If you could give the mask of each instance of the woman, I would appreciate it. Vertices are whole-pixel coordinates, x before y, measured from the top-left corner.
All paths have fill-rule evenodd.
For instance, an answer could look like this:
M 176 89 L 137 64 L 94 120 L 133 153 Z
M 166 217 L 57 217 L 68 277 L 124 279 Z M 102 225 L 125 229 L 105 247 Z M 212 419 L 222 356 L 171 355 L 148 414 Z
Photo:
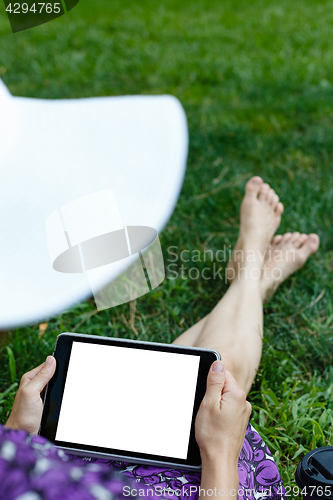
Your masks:
M 177 344 L 217 349 L 221 354 L 223 363 L 217 361 L 212 365 L 207 381 L 207 391 L 197 416 L 195 429 L 202 460 L 202 474 L 159 467 L 145 466 L 102 460 L 69 459 L 40 437 L 30 437 L 38 432 L 42 410 L 41 393 L 55 371 L 55 359 L 49 356 L 44 364 L 23 376 L 6 428 L 1 429 L 0 493 L 6 486 L 6 499 L 34 500 L 39 498 L 56 499 L 105 499 L 131 492 L 140 496 L 155 494 L 167 498 L 194 498 L 206 496 L 229 498 L 284 498 L 284 491 L 280 475 L 270 452 L 258 434 L 248 422 L 251 410 L 246 398 L 258 368 L 261 356 L 263 328 L 263 300 L 274 293 L 279 284 L 304 264 L 309 256 L 317 251 L 320 239 L 314 234 L 289 233 L 273 237 L 281 221 L 283 206 L 274 190 L 259 177 L 254 177 L 247 183 L 241 209 L 240 234 L 228 268 L 230 287 L 222 299 L 209 314 L 175 340 Z M 22 478 L 15 486 L 21 491 L 12 494 L 10 472 Z M 133 481 L 123 490 L 125 476 Z M 112 476 L 111 470 L 117 470 L 120 474 Z

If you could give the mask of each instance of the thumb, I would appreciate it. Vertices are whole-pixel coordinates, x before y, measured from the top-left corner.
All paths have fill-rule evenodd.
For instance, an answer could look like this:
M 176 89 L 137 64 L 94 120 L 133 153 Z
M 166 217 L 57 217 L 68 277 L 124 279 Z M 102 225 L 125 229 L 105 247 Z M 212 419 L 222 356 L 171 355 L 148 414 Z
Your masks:
M 32 391 L 36 390 L 41 393 L 42 391 L 50 380 L 54 374 L 56 367 L 56 362 L 54 357 L 48 356 L 38 372 L 34 376 L 28 384 L 27 384 Z
M 222 392 L 225 383 L 226 373 L 224 365 L 221 361 L 217 360 L 212 364 L 208 374 L 207 381 L 206 395 L 205 396 L 211 400 L 217 400 L 220 404 Z

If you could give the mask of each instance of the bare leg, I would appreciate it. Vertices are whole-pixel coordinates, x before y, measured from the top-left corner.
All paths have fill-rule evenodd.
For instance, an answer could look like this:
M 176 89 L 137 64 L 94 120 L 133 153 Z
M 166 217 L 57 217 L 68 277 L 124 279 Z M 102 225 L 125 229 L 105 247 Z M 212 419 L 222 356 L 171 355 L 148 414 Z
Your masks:
M 207 320 L 199 337 L 194 346 L 215 349 L 219 352 L 226 367 L 234 376 L 242 388 L 248 393 L 253 381 L 260 363 L 262 347 L 263 323 L 262 303 L 260 289 L 260 280 L 244 279 L 234 281 L 221 301 L 214 309 Z
M 191 341 L 189 337 L 190 332 L 194 346 L 217 349 L 220 353 L 227 369 L 232 372 L 239 384 L 248 392 L 257 371 L 261 356 L 263 326 L 262 299 L 260 285 L 261 271 L 263 264 L 263 255 L 280 223 L 281 215 L 283 209 L 275 192 L 258 177 L 254 177 L 247 183 L 245 196 L 241 208 L 241 226 L 235 262 L 234 279 L 225 295 L 202 324 L 202 330 L 198 335 L 198 327 L 189 332 L 185 332 L 181 338 L 177 339 L 176 343 Z M 250 260 L 248 252 L 252 252 Z
M 211 313 L 181 335 L 174 343 L 215 349 L 220 352 L 227 369 L 232 372 L 239 384 L 248 392 L 251 386 L 260 362 L 262 345 L 263 323 L 262 302 L 267 293 L 275 290 L 279 284 L 273 276 L 273 271 L 277 266 L 283 270 L 279 282 L 283 281 L 289 275 L 304 264 L 306 258 L 318 248 L 319 241 L 317 235 L 299 235 L 297 242 L 297 248 L 302 250 L 297 257 L 298 267 L 285 259 L 277 263 L 273 260 L 278 245 L 283 251 L 283 240 L 278 238 L 271 246 L 269 244 L 280 222 L 283 207 L 274 191 L 259 178 L 254 178 L 249 181 L 241 210 L 241 225 L 240 236 L 236 246 L 238 252 L 234 257 L 230 267 L 233 272 L 233 280 L 227 292 Z M 264 279 L 263 272 L 263 265 L 266 270 Z M 272 249 L 269 255 L 267 248 Z
M 207 319 L 209 318 L 210 314 L 208 314 L 203 318 L 193 325 L 187 330 L 174 340 L 173 344 L 184 345 L 194 346 L 198 340 L 198 339 L 202 332 L 203 328 L 206 323 Z

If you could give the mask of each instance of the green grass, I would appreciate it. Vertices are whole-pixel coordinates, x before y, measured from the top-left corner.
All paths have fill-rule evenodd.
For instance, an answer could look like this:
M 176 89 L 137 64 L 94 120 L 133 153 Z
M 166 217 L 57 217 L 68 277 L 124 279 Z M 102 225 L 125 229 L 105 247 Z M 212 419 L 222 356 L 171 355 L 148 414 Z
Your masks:
M 161 238 L 166 264 L 170 264 L 168 246 L 176 246 L 178 256 L 183 249 L 204 251 L 234 244 L 238 231 L 240 202 L 245 181 L 250 175 L 259 174 L 276 189 L 286 206 L 280 231 L 318 232 L 322 241 L 319 252 L 304 268 L 285 283 L 265 308 L 265 339 L 261 367 L 249 398 L 254 408 L 252 422 L 265 438 L 276 458 L 286 485 L 293 485 L 295 467 L 306 451 L 317 446 L 333 444 L 333 380 L 332 365 L 333 296 L 332 292 L 333 246 L 332 214 L 333 210 L 333 62 L 332 37 L 333 13 L 330 2 L 314 0 L 251 1 L 161 1 L 121 2 L 82 0 L 78 6 L 65 16 L 48 24 L 20 34 L 1 36 L 0 73 L 13 94 L 47 98 L 67 98 L 104 95 L 172 93 L 180 99 L 187 113 L 190 132 L 190 148 L 187 174 L 179 203 Z M 0 392 L 1 421 L 6 420 L 20 376 L 52 351 L 57 333 L 68 331 L 169 342 L 209 311 L 226 290 L 224 280 L 173 280 L 170 271 L 163 285 L 131 305 L 127 304 L 95 314 L 94 302 L 90 300 L 51 320 L 44 336 L 38 339 L 38 325 L 13 331 L 1 351 Z M 214 267 L 212 262 L 191 262 L 186 267 Z M 4 30 L 6 19 L 1 19 L 0 28 Z

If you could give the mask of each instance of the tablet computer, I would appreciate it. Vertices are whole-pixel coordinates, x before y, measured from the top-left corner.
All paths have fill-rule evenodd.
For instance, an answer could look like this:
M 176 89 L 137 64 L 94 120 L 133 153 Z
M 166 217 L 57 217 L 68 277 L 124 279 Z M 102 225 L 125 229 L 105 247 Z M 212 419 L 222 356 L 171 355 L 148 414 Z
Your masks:
M 159 465 L 191 469 L 198 469 L 202 465 L 194 431 L 195 418 L 206 389 L 206 382 L 210 365 L 221 356 L 217 351 L 190 347 L 69 333 L 64 333 L 58 336 L 54 354 L 57 364 L 55 374 L 49 383 L 46 392 L 40 434 L 68 453 L 85 456 L 138 463 Z

